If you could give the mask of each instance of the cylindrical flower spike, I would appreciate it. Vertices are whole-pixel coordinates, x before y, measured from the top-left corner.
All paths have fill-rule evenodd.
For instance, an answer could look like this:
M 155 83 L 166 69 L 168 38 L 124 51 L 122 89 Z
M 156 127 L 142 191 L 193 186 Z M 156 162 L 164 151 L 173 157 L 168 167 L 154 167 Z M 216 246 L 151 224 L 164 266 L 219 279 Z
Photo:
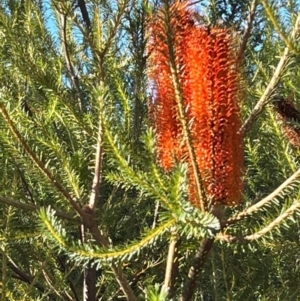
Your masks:
M 160 165 L 169 172 L 176 162 L 187 161 L 190 169 L 189 173 L 190 199 L 195 206 L 199 205 L 199 196 L 192 161 L 193 159 L 188 151 L 188 143 L 192 145 L 195 155 L 196 164 L 199 168 L 208 201 L 217 204 L 234 205 L 240 203 L 242 199 L 243 145 L 243 137 L 239 131 L 241 126 L 239 99 L 241 95 L 240 74 L 234 55 L 234 40 L 229 29 L 208 28 L 198 24 L 193 18 L 193 13 L 187 9 L 187 2 L 176 1 L 167 9 L 162 9 L 151 24 L 149 32 L 149 45 L 150 57 L 149 78 L 153 92 L 151 104 L 153 114 L 152 118 L 157 134 L 157 144 L 158 156 Z M 184 100 L 185 112 L 184 117 L 180 113 L 177 93 L 181 93 L 180 98 Z M 190 137 L 184 134 L 182 118 L 185 118 L 189 127 Z M 175 73 L 170 61 L 175 58 L 176 67 Z M 180 88 L 174 84 L 174 73 L 177 78 Z M 170 29 L 172 33 L 171 39 L 169 33 Z

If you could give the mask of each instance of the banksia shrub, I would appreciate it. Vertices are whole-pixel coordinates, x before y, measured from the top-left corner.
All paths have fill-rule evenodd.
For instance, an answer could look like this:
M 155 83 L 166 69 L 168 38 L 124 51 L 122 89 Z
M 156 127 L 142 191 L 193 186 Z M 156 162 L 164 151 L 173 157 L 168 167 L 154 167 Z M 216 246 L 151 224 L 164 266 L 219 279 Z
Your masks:
M 219 204 L 234 205 L 239 203 L 242 198 L 243 142 L 242 135 L 239 131 L 241 126 L 240 111 L 238 103 L 240 96 L 240 73 L 237 67 L 234 54 L 234 40 L 229 29 L 209 28 L 197 23 L 193 16 L 193 12 L 188 10 L 186 2 L 175 1 L 172 5 L 165 4 L 164 8 L 155 16 L 149 26 L 149 40 L 148 49 L 150 54 L 149 69 L 149 83 L 152 93 L 151 104 L 151 118 L 157 134 L 157 148 L 159 163 L 166 171 L 170 171 L 176 162 L 186 161 L 189 165 L 189 177 L 190 199 L 193 204 L 202 208 L 207 208 L 207 204 Z
M 274 107 L 277 113 L 279 119 L 282 123 L 282 129 L 285 135 L 293 146 L 297 148 L 300 148 L 300 113 L 297 109 L 292 101 L 284 98 L 280 98 L 274 102 Z

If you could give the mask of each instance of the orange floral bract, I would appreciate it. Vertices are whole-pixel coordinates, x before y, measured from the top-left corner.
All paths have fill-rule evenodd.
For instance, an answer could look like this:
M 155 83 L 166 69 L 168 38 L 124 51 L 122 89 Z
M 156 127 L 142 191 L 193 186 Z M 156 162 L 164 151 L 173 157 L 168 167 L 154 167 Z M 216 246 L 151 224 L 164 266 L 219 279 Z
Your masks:
M 175 95 L 176 91 L 172 78 L 170 43 L 175 57 L 179 81 L 191 135 L 191 142 L 195 151 L 197 163 L 205 186 L 207 197 L 217 204 L 235 205 L 242 201 L 243 143 L 243 137 L 239 131 L 241 126 L 239 102 L 240 94 L 240 73 L 236 65 L 233 38 L 230 30 L 204 27 L 196 22 L 193 17 L 193 13 L 187 9 L 187 2 L 176 1 L 166 12 L 163 8 L 149 25 L 149 43 L 148 47 L 150 54 L 149 79 L 153 93 L 151 103 L 152 118 L 157 134 L 157 150 L 160 164 L 166 171 L 170 171 L 176 162 L 187 161 L 190 167 L 189 175 L 190 185 L 190 200 L 197 206 L 199 202 L 195 188 L 196 184 L 191 165 L 191 159 L 187 151 L 187 144 L 185 140 Z M 173 31 L 172 42 L 167 34 L 168 26 Z

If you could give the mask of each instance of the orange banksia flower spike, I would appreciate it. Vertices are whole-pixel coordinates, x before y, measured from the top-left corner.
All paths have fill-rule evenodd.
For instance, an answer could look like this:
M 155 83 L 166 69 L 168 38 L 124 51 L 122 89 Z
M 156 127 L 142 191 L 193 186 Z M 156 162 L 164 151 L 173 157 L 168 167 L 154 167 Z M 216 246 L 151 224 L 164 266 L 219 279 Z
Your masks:
M 166 34 L 166 16 L 162 10 L 151 24 L 149 38 L 150 40 L 148 49 L 151 54 L 150 61 L 151 66 L 148 73 L 150 81 L 150 85 L 153 90 L 152 98 L 152 117 L 155 121 L 155 125 L 158 135 L 157 141 L 158 149 L 158 154 L 161 166 L 167 170 L 170 170 L 178 159 L 178 153 L 180 147 L 178 143 L 181 139 L 181 131 L 178 119 L 178 113 L 176 107 L 176 101 L 174 96 L 176 92 L 172 82 L 171 74 L 170 57 L 168 46 L 165 42 L 168 38 Z M 170 21 L 170 25 L 176 33 L 174 37 L 174 43 L 177 49 L 177 63 L 180 69 L 183 67 L 183 56 L 179 56 L 183 51 L 185 39 L 185 34 L 189 26 L 192 27 L 189 11 L 180 8 L 185 4 L 176 2 L 171 9 L 172 17 Z
M 166 171 L 170 171 L 176 162 L 185 161 L 189 164 L 189 175 L 190 199 L 193 204 L 202 208 L 207 208 L 208 203 L 216 204 L 235 205 L 241 202 L 243 184 L 242 180 L 243 166 L 243 137 L 239 131 L 241 126 L 239 102 L 241 94 L 240 73 L 236 63 L 233 34 L 228 29 L 208 28 L 198 23 L 193 17 L 194 13 L 188 10 L 188 2 L 175 1 L 170 7 L 166 7 L 159 12 L 149 26 L 149 43 L 148 48 L 150 53 L 149 70 L 149 82 L 153 90 L 151 104 L 152 118 L 157 134 L 157 149 L 159 163 Z M 202 207 L 203 200 L 206 204 Z M 207 199 L 201 199 L 205 195 Z

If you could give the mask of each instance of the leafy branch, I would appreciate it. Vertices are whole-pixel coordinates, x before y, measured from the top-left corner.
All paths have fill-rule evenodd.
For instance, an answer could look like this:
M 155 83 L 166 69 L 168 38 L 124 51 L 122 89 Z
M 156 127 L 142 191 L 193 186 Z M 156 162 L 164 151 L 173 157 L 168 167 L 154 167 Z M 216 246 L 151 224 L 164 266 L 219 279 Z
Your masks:
M 41 206 L 32 204 L 30 204 L 15 200 L 11 198 L 5 197 L 0 196 L 0 203 L 7 204 L 5 205 L 11 206 L 22 209 L 30 211 L 39 211 L 41 208 Z M 77 223 L 81 223 L 80 219 L 75 217 L 68 213 L 60 211 L 61 210 L 56 210 L 54 214 L 58 217 Z
M 9 114 L 6 109 L 3 103 L 2 101 L 0 104 L 0 111 L 11 131 L 29 156 L 37 166 L 50 181 L 57 190 L 62 193 L 62 194 L 68 201 L 79 215 L 83 217 L 84 213 L 80 206 L 77 203 L 72 197 L 69 193 L 55 177 L 41 160 L 38 158 L 36 154 L 22 136 L 21 134 L 16 127 L 11 119 Z
M 243 211 L 239 213 L 235 216 L 227 220 L 224 226 L 228 226 L 229 225 L 234 224 L 246 217 L 251 215 L 251 214 L 267 204 L 282 193 L 283 190 L 287 188 L 295 181 L 300 177 L 300 169 L 297 170 L 292 176 L 285 181 L 276 189 L 271 193 L 260 201 Z
M 267 86 L 264 92 L 248 117 L 244 123 L 241 130 L 245 133 L 249 131 L 252 125 L 259 116 L 262 111 L 268 102 L 270 98 L 274 92 L 279 82 L 284 71 L 288 61 L 290 57 L 290 48 L 286 47 L 283 54 L 280 59 L 272 77 Z M 299 29 L 300 25 L 300 15 L 298 15 L 291 34 L 292 39 L 295 39 L 298 34 Z
M 271 21 L 279 34 L 285 43 L 288 48 L 289 48 L 291 52 L 297 55 L 299 55 L 299 53 L 293 44 L 288 38 L 282 29 L 282 26 L 277 23 L 276 17 L 273 10 L 269 4 L 268 1 L 264 0 L 262 0 L 263 5 Z
M 146 233 L 145 237 L 136 242 L 129 245 L 122 249 L 114 249 L 108 246 L 107 246 L 102 249 L 97 249 L 93 248 L 87 244 L 83 245 L 79 245 L 71 244 L 68 240 L 66 233 L 62 226 L 54 216 L 54 211 L 48 208 L 47 210 L 43 209 L 40 210 L 40 216 L 43 223 L 41 225 L 44 229 L 48 231 L 53 242 L 68 253 L 73 257 L 78 256 L 83 260 L 88 260 L 92 258 L 94 259 L 103 260 L 107 262 L 110 262 L 115 259 L 122 260 L 129 260 L 133 255 L 137 254 L 144 248 L 155 241 L 158 237 L 162 235 L 175 224 L 176 220 L 174 219 L 169 220 L 163 223 L 156 228 Z
M 298 201 L 297 203 L 291 206 L 268 225 L 259 231 L 253 234 L 244 236 L 236 236 L 224 234 L 221 233 L 216 236 L 216 240 L 217 239 L 232 243 L 233 242 L 247 242 L 258 239 L 275 228 L 276 227 L 287 218 L 291 216 L 296 211 L 300 209 L 300 202 Z

